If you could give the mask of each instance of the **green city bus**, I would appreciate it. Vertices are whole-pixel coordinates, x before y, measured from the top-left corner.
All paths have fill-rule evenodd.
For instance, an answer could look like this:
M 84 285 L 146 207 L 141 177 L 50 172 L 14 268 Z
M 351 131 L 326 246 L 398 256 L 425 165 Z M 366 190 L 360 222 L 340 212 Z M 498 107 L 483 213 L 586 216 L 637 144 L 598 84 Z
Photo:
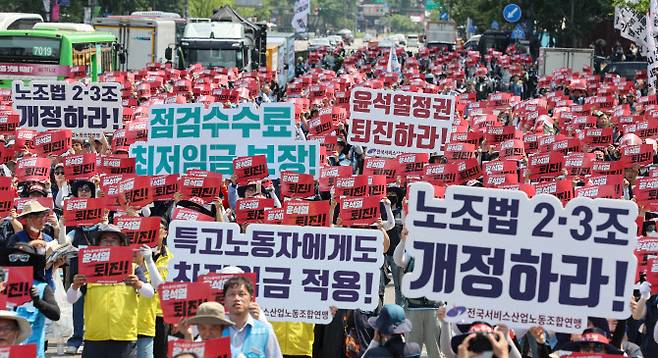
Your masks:
M 92 81 L 96 81 L 99 74 L 116 69 L 118 64 L 116 38 L 113 34 L 105 32 L 60 30 L 56 29 L 9 30 L 0 31 L 0 87 L 6 88 L 10 87 L 13 80 L 51 79 L 56 80 L 62 80 L 71 75 L 71 71 L 84 69 L 82 76 L 90 77 Z

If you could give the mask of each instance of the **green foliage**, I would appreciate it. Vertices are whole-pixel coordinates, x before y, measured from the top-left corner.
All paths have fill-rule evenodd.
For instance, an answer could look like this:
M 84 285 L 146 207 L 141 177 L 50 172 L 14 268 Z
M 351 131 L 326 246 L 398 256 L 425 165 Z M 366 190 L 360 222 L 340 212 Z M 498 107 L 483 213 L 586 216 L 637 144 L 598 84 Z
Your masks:
M 225 5 L 234 6 L 234 0 L 189 0 L 189 11 L 190 17 L 195 17 L 208 18 L 212 16 L 213 10 L 220 7 Z
M 422 24 L 412 22 L 408 16 L 398 14 L 394 14 L 386 17 L 381 20 L 380 19 L 380 23 L 390 28 L 392 32 L 403 33 L 420 32 L 423 28 Z
M 644 13 L 648 12 L 649 6 L 649 0 L 637 0 L 633 2 L 629 2 L 628 0 L 612 0 L 614 6 L 616 6 L 628 8 L 633 10 L 639 13 Z

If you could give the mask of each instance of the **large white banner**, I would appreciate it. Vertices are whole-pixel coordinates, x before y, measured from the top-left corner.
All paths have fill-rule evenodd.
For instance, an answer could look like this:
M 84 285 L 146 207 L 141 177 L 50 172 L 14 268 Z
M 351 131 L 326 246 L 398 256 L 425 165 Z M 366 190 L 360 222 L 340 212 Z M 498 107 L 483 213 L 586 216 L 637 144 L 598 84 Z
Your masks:
M 635 219 L 638 211 L 636 204 L 625 200 L 574 198 L 564 207 L 554 195 L 541 194 L 528 199 L 525 192 L 449 185 L 443 199 L 434 198 L 434 187 L 427 183 L 414 183 L 410 185 L 409 210 L 406 220 L 409 236 L 406 243 L 406 251 L 415 261 L 414 270 L 403 277 L 402 292 L 407 298 L 423 297 L 448 303 L 447 320 L 454 321 L 504 323 L 513 327 L 529 327 L 538 325 L 560 332 L 581 332 L 587 325 L 587 316 L 626 319 L 630 314 L 630 306 L 637 263 L 633 251 L 637 243 Z
M 12 95 L 13 107 L 20 115 L 20 127 L 43 131 L 51 129 L 70 129 L 74 135 L 97 135 L 103 133 L 110 133 L 122 127 L 122 114 L 123 110 L 121 94 L 121 84 L 112 82 L 102 83 L 94 83 L 87 85 L 62 81 L 33 80 L 26 84 L 21 81 L 14 81 L 12 85 Z
M 295 134 L 294 105 L 289 103 L 265 103 L 258 106 L 244 104 L 237 108 L 223 108 L 221 104 L 212 104 L 208 109 L 202 104 L 173 104 L 152 106 L 149 111 L 148 141 L 131 144 L 130 156 L 136 158 L 136 172 L 140 175 L 182 174 L 191 169 L 209 170 L 230 176 L 233 172 L 232 160 L 236 157 L 262 155 L 266 156 L 271 177 L 278 178 L 281 171 L 287 170 L 319 176 L 320 163 L 320 144 L 316 141 L 296 141 Z
M 647 34 L 646 38 L 647 44 L 647 62 L 648 64 L 647 69 L 649 86 L 655 89 L 656 87 L 656 81 L 658 77 L 658 49 L 656 48 L 655 29 L 657 25 L 656 23 L 658 19 L 658 0 L 651 0 L 649 12 L 647 19 Z
M 379 230 L 257 224 L 249 225 L 245 234 L 241 234 L 239 225 L 235 223 L 173 221 L 169 228 L 168 244 L 173 256 L 169 263 L 170 278 L 176 282 L 196 281 L 199 275 L 218 271 L 225 266 L 237 266 L 248 272 L 257 273 L 257 301 L 269 319 L 276 321 L 296 321 L 316 323 L 329 323 L 332 319 L 329 308 L 374 310 L 378 304 L 379 294 L 380 267 L 383 263 L 383 235 Z
M 432 152 L 442 154 L 444 144 L 448 141 L 454 119 L 456 98 L 452 96 L 388 90 L 377 90 L 369 88 L 359 87 L 352 89 L 350 99 L 350 115 L 349 122 L 350 130 L 348 141 L 353 144 L 366 146 L 370 149 L 395 150 L 408 153 L 423 153 Z

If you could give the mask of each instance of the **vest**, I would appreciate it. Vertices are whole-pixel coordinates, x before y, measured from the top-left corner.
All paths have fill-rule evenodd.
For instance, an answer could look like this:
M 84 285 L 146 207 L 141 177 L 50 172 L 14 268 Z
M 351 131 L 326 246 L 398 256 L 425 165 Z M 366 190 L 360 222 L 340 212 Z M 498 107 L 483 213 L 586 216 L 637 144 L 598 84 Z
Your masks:
M 44 315 L 33 305 L 32 300 L 16 308 L 16 312 L 20 317 L 24 318 L 29 322 L 32 329 L 32 335 L 21 343 L 23 344 L 35 344 L 37 347 L 37 358 L 45 358 L 44 346 L 45 340 L 45 325 L 46 319 Z M 34 280 L 32 286 L 37 288 L 40 299 L 43 299 L 44 294 L 47 283 Z
M 115 284 L 100 284 L 88 283 L 84 301 L 84 322 L 85 328 L 84 339 L 92 341 L 104 341 L 108 340 L 123 341 L 136 341 L 137 337 L 138 313 L 138 294 L 134 288 L 123 283 Z
M 138 309 L 139 313 L 137 334 L 150 337 L 155 337 L 155 324 L 156 316 L 162 316 L 162 310 L 159 299 L 159 295 L 156 293 L 150 298 L 139 296 L 138 301 L 139 299 Z M 166 254 L 159 255 L 155 263 L 155 265 L 161 275 L 162 279 L 166 281 L 168 273 L 168 262 L 172 257 L 169 251 L 163 246 Z M 144 272 L 148 281 L 151 283 L 150 274 L 145 267 Z
M 269 332 L 270 328 L 267 324 L 255 319 L 253 321 L 253 326 L 249 325 L 243 328 L 246 330 L 246 336 L 241 348 L 233 345 L 234 341 L 231 341 L 231 348 L 232 358 L 242 358 L 241 353 L 244 358 L 270 358 L 265 355 L 269 337 Z M 230 330 L 228 327 L 223 330 L 223 336 L 230 336 Z
M 279 343 L 281 351 L 283 355 L 300 356 L 313 356 L 314 331 L 314 325 L 309 323 L 297 322 L 271 322 L 272 327 Z
M 162 279 L 166 282 L 168 281 L 168 277 L 169 271 L 168 264 L 170 260 L 174 257 L 170 250 L 168 249 L 166 245 L 162 245 L 162 249 L 167 254 L 160 254 L 157 259 L 155 263 L 160 273 Z M 156 315 L 161 318 L 163 315 L 162 309 L 160 303 L 159 296 L 156 292 L 153 296 L 156 302 Z

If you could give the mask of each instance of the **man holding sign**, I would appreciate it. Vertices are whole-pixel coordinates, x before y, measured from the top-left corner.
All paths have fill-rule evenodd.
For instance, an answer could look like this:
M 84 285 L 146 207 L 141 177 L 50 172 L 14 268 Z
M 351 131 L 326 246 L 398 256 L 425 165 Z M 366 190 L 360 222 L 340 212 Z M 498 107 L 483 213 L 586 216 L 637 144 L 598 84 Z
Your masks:
M 153 287 L 148 283 L 143 271 L 131 263 L 132 267 L 131 272 L 121 283 L 109 284 L 92 283 L 90 276 L 83 274 L 75 275 L 73 282 L 67 292 L 67 300 L 73 305 L 84 293 L 85 297 L 84 306 L 85 340 L 83 356 L 104 357 L 111 358 L 132 356 L 137 338 L 138 316 L 138 295 L 149 298 L 154 295 Z M 100 252 L 93 255 L 85 255 L 85 249 L 81 250 L 78 257 L 80 272 L 84 272 L 82 267 L 89 261 L 107 262 L 110 267 L 113 263 L 113 256 L 116 250 L 128 245 L 127 237 L 123 234 L 119 228 L 113 225 L 100 224 L 94 236 L 94 242 L 97 246 L 90 249 L 103 248 L 110 248 L 110 251 Z M 111 278 L 112 272 L 106 272 L 107 279 Z

